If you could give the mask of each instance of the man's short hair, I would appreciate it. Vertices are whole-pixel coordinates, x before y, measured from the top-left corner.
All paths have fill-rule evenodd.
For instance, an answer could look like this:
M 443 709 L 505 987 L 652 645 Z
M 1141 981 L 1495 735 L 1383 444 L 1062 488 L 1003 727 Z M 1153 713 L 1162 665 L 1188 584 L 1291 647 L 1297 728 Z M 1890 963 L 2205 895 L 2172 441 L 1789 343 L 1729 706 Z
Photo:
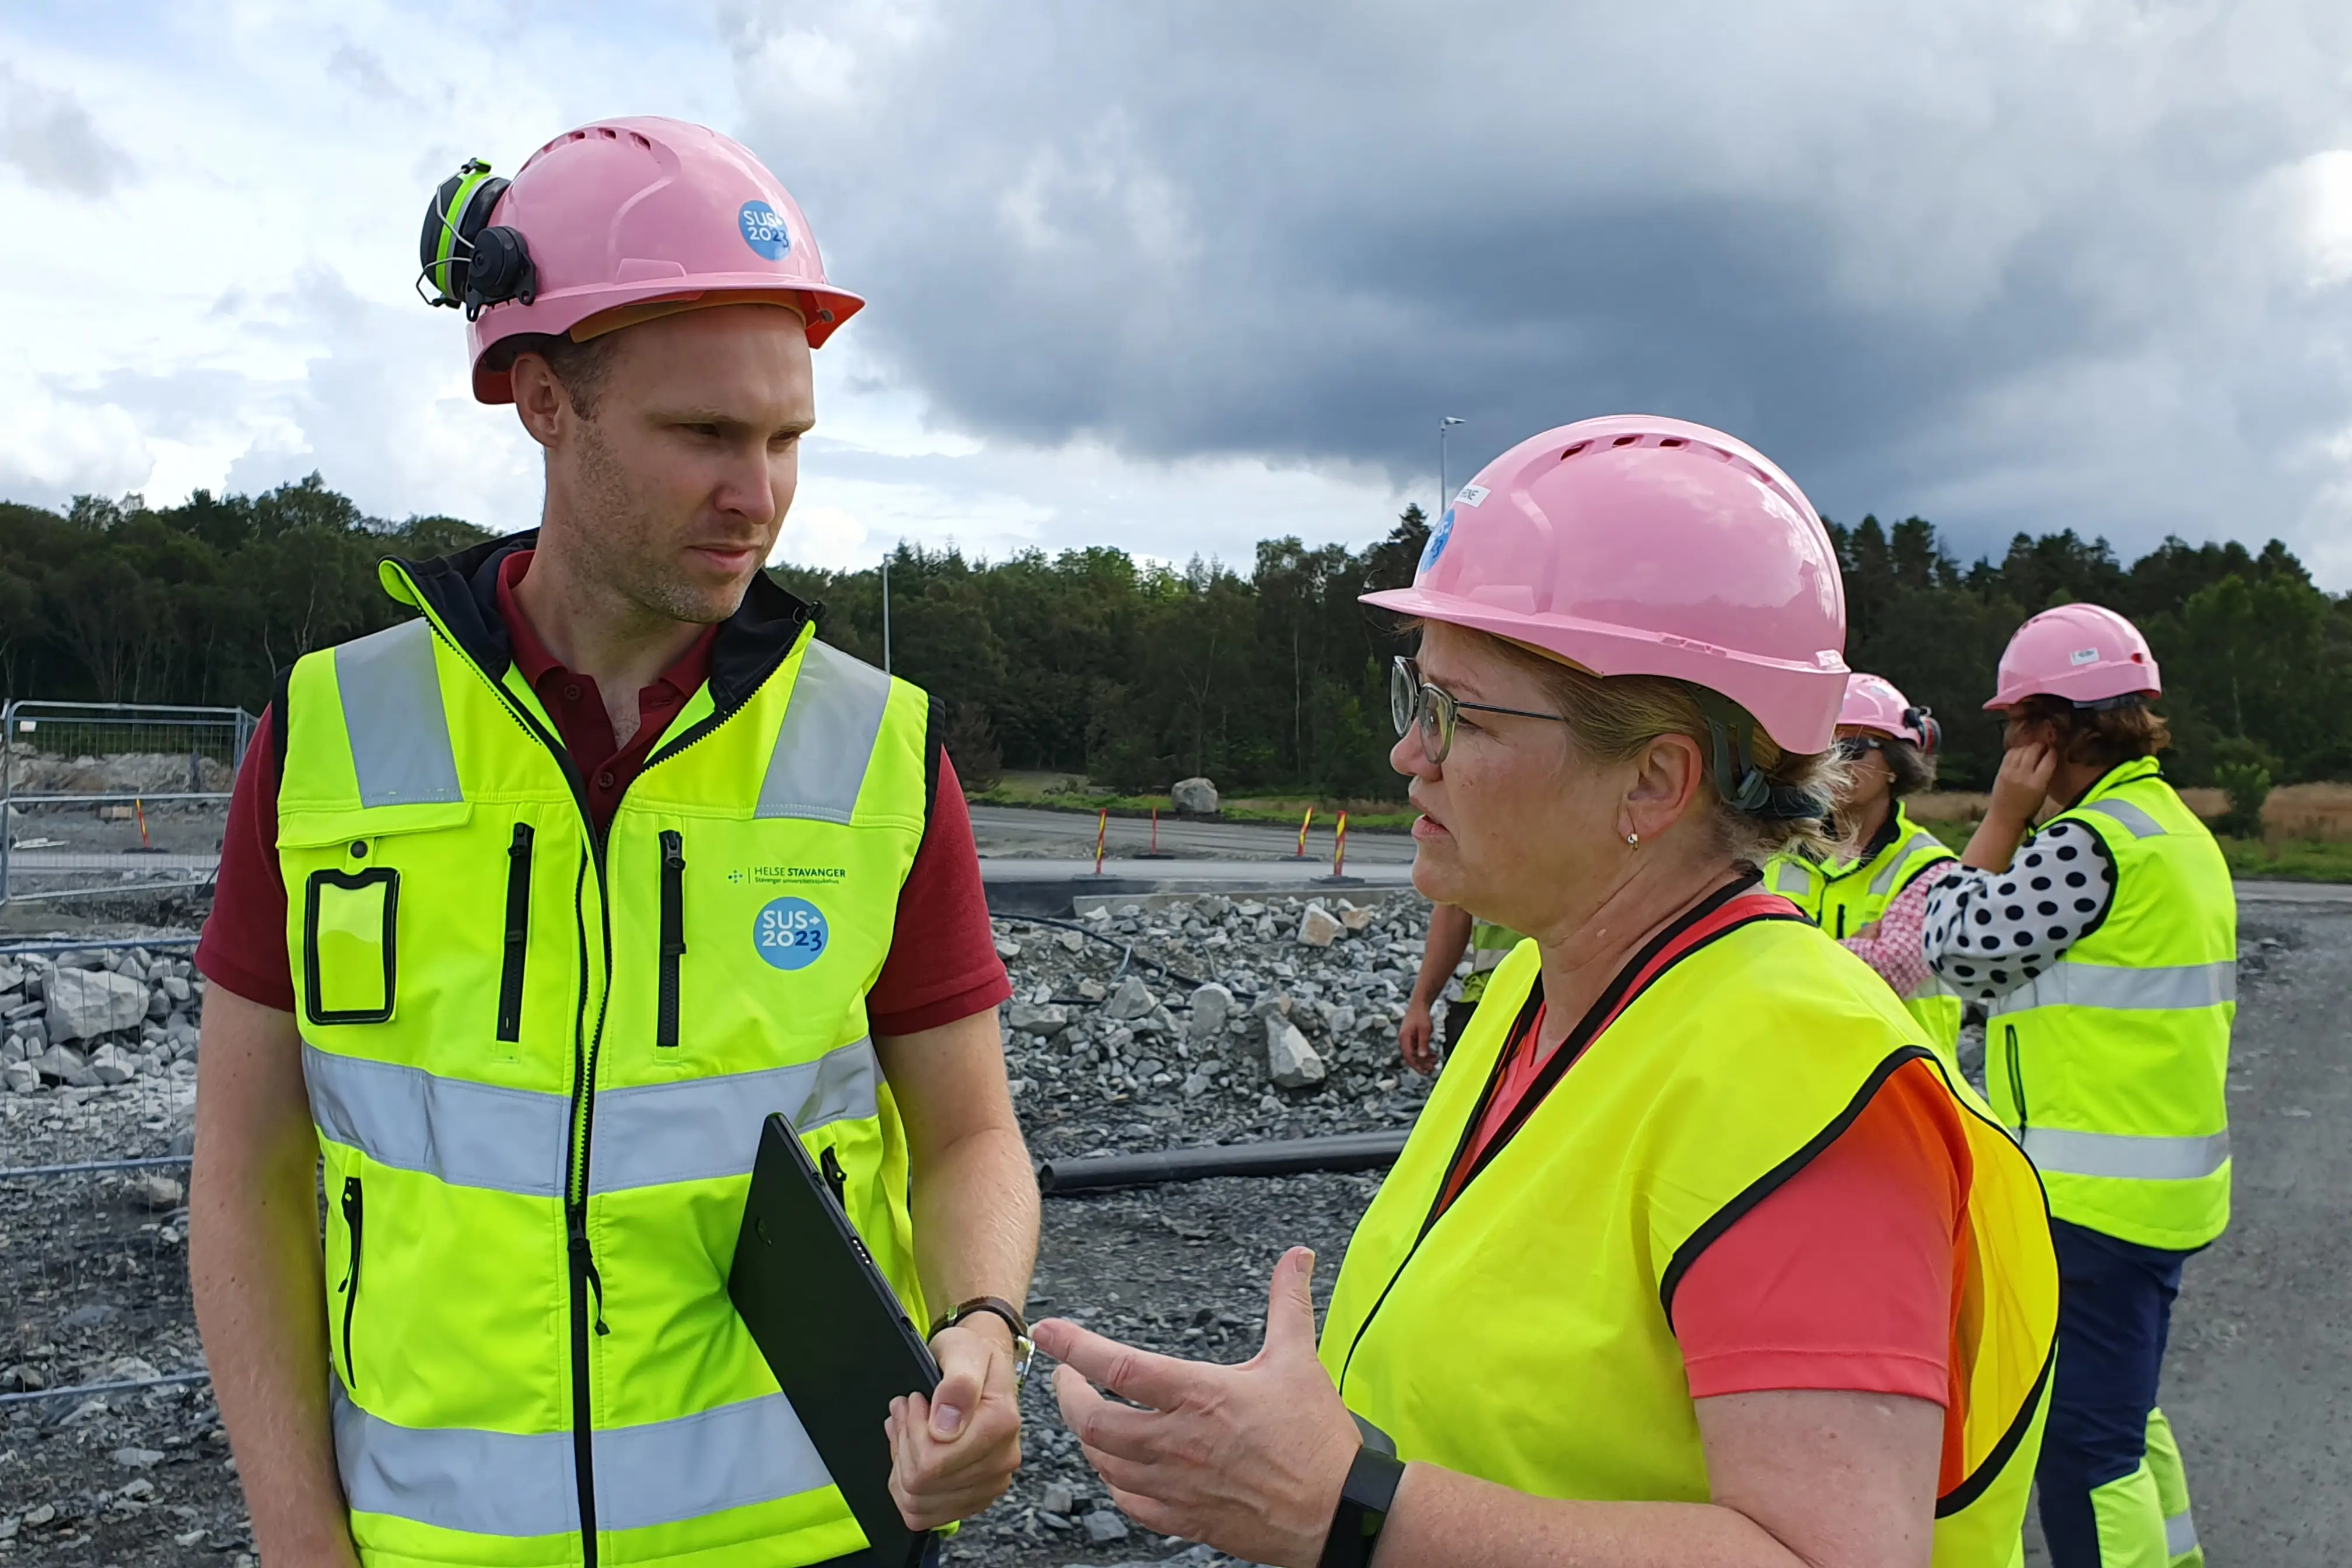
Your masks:
M 498 341 L 484 355 L 484 364 L 499 374 L 509 374 L 518 358 L 526 353 L 541 356 L 562 386 L 574 411 L 584 419 L 593 419 L 609 371 L 614 333 L 602 334 L 583 343 L 562 334 L 518 333 Z

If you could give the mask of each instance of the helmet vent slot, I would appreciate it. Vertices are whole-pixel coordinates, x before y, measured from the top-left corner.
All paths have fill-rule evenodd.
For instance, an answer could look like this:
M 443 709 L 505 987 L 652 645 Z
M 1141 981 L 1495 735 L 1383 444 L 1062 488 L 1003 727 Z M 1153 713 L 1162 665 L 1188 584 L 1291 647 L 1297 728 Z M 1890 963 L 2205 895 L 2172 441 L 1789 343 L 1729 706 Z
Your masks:
M 1591 445 L 1588 439 L 1571 445 L 1565 448 L 1560 456 L 1563 461 L 1586 450 Z
M 1615 437 L 1611 444 L 1614 447 L 1622 447 L 1634 444 L 1642 438 L 1639 435 L 1629 434 Z
M 1670 448 L 1682 447 L 1687 444 L 1684 438 L 1678 437 L 1666 437 L 1660 440 L 1658 444 L 1661 448 Z

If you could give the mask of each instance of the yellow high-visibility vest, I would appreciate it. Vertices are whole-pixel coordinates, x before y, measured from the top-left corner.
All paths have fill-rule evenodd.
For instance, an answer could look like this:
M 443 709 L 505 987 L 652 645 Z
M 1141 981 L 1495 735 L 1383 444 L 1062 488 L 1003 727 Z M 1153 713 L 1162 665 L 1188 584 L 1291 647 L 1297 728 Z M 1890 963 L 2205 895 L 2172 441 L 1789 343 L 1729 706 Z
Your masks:
M 1973 1092 L 1927 1047 L 1917 1025 L 1868 967 L 1811 924 L 1784 917 L 1748 920 L 1680 957 L 1639 992 L 1441 1214 L 1433 1205 L 1539 977 L 1537 950 L 1524 945 L 1496 973 L 1486 998 L 1351 1242 L 1326 1319 L 1320 1354 L 1350 1410 L 1390 1436 L 1401 1458 L 1431 1462 L 1545 1499 L 1706 1501 L 1707 1464 L 1673 1323 L 1676 1287 L 1704 1248 L 1848 1127 L 1891 1073 L 1914 1061 L 1931 1063 L 1958 1106 L 1973 1159 L 1954 1261 L 1964 1289 L 1951 1347 L 1958 1399 L 1947 1416 L 1946 1469 L 1937 1507 L 1934 1562 L 1941 1568 L 2007 1568 L 2017 1548 L 2046 1401 L 2056 1326 L 2057 1278 L 2044 1201 L 2032 1166 Z
M 1461 984 L 1461 1001 L 1466 1005 L 1475 1005 L 1482 997 L 1491 973 L 1522 940 L 1519 934 L 1491 921 L 1478 920 L 1474 921 L 1470 942 L 1471 973 Z
M 1891 806 L 1894 831 L 1885 847 L 1864 859 L 1816 861 L 1801 855 L 1776 855 L 1763 868 L 1766 888 L 1795 902 L 1807 917 L 1839 940 L 1857 933 L 1884 916 L 1886 907 L 1918 879 L 1958 857 L 1935 835 L 1913 824 L 1897 800 Z M 1930 972 L 1904 999 L 1906 1007 L 1930 1033 L 1930 1041 L 1957 1070 L 1957 1044 L 1963 1019 L 1963 1002 Z
M 2228 866 L 2211 835 L 2146 758 L 2114 769 L 2054 821 L 2079 822 L 2099 837 L 2114 861 L 2115 889 L 2105 917 L 2036 978 L 1992 1004 L 1988 1027 L 1988 1089 L 1994 1107 L 2042 1169 L 2055 1216 L 2144 1246 L 2188 1251 L 2220 1237 L 2228 1222 L 2231 1177 L 2225 1085 L 2236 991 L 2236 906 Z M 2047 850 L 2045 864 L 2030 868 L 2026 849 L 2003 879 L 2058 925 L 2078 921 L 2073 868 Z
M 487 640 L 469 584 L 516 540 L 422 568 L 385 563 L 385 588 L 423 616 L 297 662 L 278 713 L 286 745 L 277 826 L 305 1075 L 325 1167 L 331 1425 L 354 1539 L 368 1565 L 807 1564 L 861 1550 L 865 1542 L 725 1289 L 760 1126 L 770 1111 L 790 1116 L 916 1321 L 927 1321 L 911 1253 L 906 1140 L 867 1033 L 865 997 L 883 962 L 927 813 L 926 697 L 816 641 L 803 609 L 762 577 L 714 647 L 712 677 L 678 715 L 600 836 L 592 828 L 581 784 L 530 686 Z

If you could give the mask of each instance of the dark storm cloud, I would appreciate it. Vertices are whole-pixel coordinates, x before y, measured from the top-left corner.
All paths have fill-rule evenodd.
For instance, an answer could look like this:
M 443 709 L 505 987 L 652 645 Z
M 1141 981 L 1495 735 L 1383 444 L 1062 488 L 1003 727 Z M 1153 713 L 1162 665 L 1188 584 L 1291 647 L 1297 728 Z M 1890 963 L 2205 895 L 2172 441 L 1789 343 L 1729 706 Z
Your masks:
M 1612 409 L 1646 408 L 1726 425 L 1782 459 L 1832 515 L 1925 510 L 1977 547 L 2020 528 L 2079 527 L 2139 548 L 2164 533 L 2285 535 L 2324 556 L 2344 512 L 2352 355 L 2341 277 L 2311 249 L 2328 199 L 2352 203 L 2352 170 L 2305 162 L 2352 142 L 2340 84 L 2352 50 L 2352 9 L 2335 4 L 2075 0 L 1896 7 L 1859 0 L 1769 5 L 1420 5 L 1333 0 L 1322 5 L 739 5 L 727 13 L 752 141 L 810 209 L 837 278 L 875 301 L 855 330 L 958 426 L 1035 444 L 1094 434 L 1139 457 L 1247 452 L 1293 461 L 1371 460 L 1405 481 L 1427 474 L 1437 416 L 1466 415 L 1456 458 L 1483 457 L 1553 423 Z

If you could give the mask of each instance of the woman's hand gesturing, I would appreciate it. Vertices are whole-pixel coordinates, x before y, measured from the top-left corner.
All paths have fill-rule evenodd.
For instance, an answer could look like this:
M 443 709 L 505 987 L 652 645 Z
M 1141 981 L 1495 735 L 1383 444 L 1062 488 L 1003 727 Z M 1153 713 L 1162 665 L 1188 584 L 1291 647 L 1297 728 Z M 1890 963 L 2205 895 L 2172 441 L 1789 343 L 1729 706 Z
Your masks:
M 1314 1310 L 1309 1287 L 1315 1258 L 1307 1248 L 1293 1248 L 1273 1271 L 1264 1347 L 1251 1361 L 1230 1367 L 1151 1354 L 1090 1332 L 1061 1319 L 1035 1325 L 1036 1344 L 1064 1363 L 1055 1371 L 1055 1389 L 1063 1416 L 1122 1512 L 1145 1528 L 1208 1544 L 1253 1563 L 1313 1568 L 1320 1553 L 1360 1436 L 1317 1355 Z M 1148 1408 L 1107 1400 L 1092 1384 Z

